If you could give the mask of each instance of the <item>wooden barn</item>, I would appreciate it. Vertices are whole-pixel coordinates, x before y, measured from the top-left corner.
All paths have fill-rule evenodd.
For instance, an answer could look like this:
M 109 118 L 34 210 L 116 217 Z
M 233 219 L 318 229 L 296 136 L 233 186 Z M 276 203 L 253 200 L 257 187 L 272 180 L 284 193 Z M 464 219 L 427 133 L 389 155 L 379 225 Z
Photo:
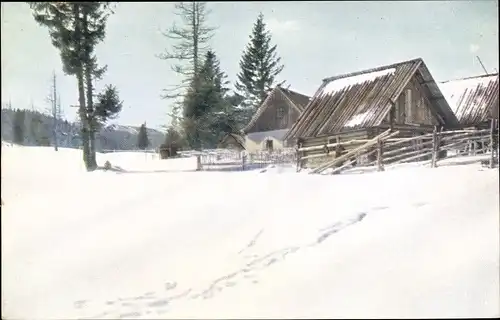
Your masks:
M 482 129 L 489 128 L 491 124 L 491 119 L 498 119 L 499 97 L 499 73 L 478 76 L 446 81 L 439 84 L 441 90 L 451 108 L 454 112 L 459 122 L 462 127 L 473 127 Z
M 242 132 L 245 140 L 245 148 L 250 152 L 280 149 L 286 146 L 283 139 L 285 135 L 302 113 L 310 98 L 307 96 L 277 85 L 268 95 Z
M 445 130 L 459 127 L 459 122 L 422 59 L 421 58 L 358 72 L 333 77 L 325 79 L 301 115 L 284 138 L 289 144 L 297 143 L 304 147 L 317 146 L 357 139 L 370 139 L 389 129 L 399 132 L 400 137 L 415 136 L 433 131 L 436 126 Z M 313 151 L 307 151 L 304 156 L 324 152 L 317 149 Z

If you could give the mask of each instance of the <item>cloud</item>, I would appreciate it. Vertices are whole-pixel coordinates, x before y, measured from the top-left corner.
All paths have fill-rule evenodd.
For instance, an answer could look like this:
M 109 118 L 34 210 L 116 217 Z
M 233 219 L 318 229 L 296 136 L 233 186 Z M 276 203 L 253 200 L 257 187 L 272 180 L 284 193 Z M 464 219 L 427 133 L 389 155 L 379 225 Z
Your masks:
M 480 48 L 480 46 L 476 44 L 470 44 L 469 49 L 470 52 L 472 53 L 476 53 Z
M 289 32 L 292 32 L 297 31 L 300 29 L 298 21 L 294 20 L 288 20 L 280 21 L 274 18 L 273 18 L 266 20 L 266 24 L 269 30 L 274 34 L 285 34 Z

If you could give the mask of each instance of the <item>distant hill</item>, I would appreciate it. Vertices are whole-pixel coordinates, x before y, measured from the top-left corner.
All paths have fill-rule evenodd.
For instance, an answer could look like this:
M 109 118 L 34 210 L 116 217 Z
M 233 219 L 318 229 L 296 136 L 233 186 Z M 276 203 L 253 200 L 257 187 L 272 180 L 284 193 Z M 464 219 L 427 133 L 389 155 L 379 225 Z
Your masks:
M 101 129 L 96 138 L 96 147 L 97 151 L 110 150 L 133 150 L 137 149 L 137 139 L 139 130 L 138 126 L 110 125 Z M 36 119 L 40 119 L 40 127 L 42 132 L 49 137 L 51 145 L 53 145 L 51 131 L 53 119 L 47 115 L 37 111 L 27 110 L 23 110 L 25 113 L 25 138 L 24 145 L 37 145 L 37 140 L 40 130 L 36 133 L 32 132 L 30 125 Z M 58 137 L 59 147 L 78 148 L 81 146 L 79 125 L 62 119 L 59 123 Z M 3 141 L 13 142 L 13 122 L 15 111 L 14 109 L 2 109 L 1 114 L 1 137 Z M 149 148 L 155 148 L 164 142 L 165 133 L 159 130 L 148 128 L 148 136 L 151 144 Z

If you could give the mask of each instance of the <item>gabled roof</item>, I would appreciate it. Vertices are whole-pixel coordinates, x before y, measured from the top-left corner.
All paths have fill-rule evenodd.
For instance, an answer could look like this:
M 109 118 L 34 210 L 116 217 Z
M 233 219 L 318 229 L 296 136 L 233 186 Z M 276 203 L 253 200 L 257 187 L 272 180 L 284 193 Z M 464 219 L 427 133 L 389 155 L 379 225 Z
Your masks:
M 236 133 L 228 133 L 222 138 L 219 144 L 223 143 L 226 140 L 230 138 L 231 138 L 243 149 L 245 149 L 245 145 L 244 138 L 240 135 Z
M 305 110 L 289 131 L 285 139 L 303 137 L 310 137 L 345 131 L 357 128 L 372 127 L 380 125 L 401 93 L 412 78 L 416 76 L 418 80 L 428 92 L 428 96 L 434 105 L 433 112 L 441 124 L 448 126 L 458 126 L 458 121 L 422 59 L 416 59 L 367 70 L 324 79 L 322 84 L 310 101 Z
M 305 108 L 309 102 L 310 98 L 309 96 L 293 91 L 292 90 L 281 87 L 278 88 L 286 95 L 298 109 L 302 112 Z
M 496 73 L 441 82 L 439 85 L 442 92 L 456 116 L 461 124 L 466 125 L 478 124 L 487 120 L 493 116 L 498 119 L 499 87 L 499 75 Z
M 284 95 L 289 101 L 290 105 L 294 108 L 300 113 L 302 113 L 306 106 L 309 101 L 310 97 L 288 89 L 285 89 L 277 85 L 273 90 L 270 91 L 266 98 L 256 111 L 252 118 L 242 131 L 244 133 L 252 127 L 262 114 L 270 105 L 269 101 L 274 94 L 278 91 Z

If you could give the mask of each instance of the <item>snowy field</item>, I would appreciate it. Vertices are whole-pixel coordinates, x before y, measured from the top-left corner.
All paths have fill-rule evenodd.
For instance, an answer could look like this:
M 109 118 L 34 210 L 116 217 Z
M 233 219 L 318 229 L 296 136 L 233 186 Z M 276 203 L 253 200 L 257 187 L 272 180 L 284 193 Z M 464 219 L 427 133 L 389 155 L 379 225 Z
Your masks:
M 293 173 L 294 168 L 241 172 L 159 172 L 128 174 L 99 171 L 85 174 L 81 161 L 81 151 L 64 149 L 56 153 L 49 148 L 2 147 L 2 319 L 105 318 L 339 318 L 496 317 L 500 316 L 499 245 L 499 169 L 486 169 L 477 164 L 446 166 L 434 169 L 413 166 L 373 173 L 326 176 Z M 131 170 L 144 171 L 150 161 L 140 161 L 136 155 L 114 153 L 112 162 Z M 185 164 L 165 162 L 163 169 L 190 168 L 192 159 L 188 157 Z M 100 165 L 109 158 L 99 154 Z

